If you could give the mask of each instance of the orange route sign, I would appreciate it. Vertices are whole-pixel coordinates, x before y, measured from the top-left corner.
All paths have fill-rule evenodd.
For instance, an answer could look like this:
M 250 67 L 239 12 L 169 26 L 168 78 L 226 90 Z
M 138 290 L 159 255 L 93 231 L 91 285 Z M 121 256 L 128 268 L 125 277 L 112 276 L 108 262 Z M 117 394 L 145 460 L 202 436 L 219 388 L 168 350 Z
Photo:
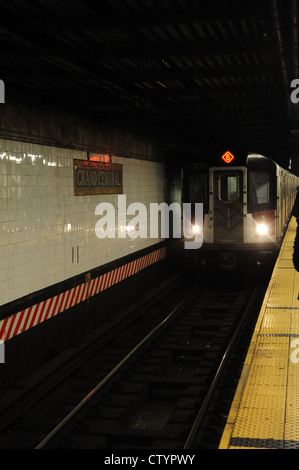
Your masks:
M 227 151 L 222 157 L 222 159 L 225 163 L 230 164 L 235 158 L 233 154 L 231 152 Z

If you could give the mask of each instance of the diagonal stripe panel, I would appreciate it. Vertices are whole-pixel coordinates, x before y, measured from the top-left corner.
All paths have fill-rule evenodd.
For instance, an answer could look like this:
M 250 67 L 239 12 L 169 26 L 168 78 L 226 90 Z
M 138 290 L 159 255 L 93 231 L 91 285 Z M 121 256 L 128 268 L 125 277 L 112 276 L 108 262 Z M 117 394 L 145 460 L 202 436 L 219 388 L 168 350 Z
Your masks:
M 162 248 L 143 257 L 123 265 L 100 276 L 75 287 L 51 298 L 45 300 L 13 315 L 1 321 L 0 322 L 0 340 L 5 342 L 39 324 L 61 313 L 95 295 L 121 282 L 125 279 L 134 275 L 149 266 L 166 258 L 166 248 Z

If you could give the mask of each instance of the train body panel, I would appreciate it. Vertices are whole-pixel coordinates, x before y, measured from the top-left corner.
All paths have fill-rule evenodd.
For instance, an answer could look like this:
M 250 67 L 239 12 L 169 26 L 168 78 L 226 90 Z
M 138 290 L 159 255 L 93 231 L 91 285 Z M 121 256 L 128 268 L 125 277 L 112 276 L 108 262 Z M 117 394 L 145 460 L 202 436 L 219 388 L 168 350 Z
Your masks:
M 246 168 L 240 167 L 232 167 L 230 171 L 219 167 L 210 168 L 209 175 L 209 186 L 210 184 L 209 197 L 211 232 L 209 242 L 215 244 L 226 244 L 231 243 L 236 244 L 243 243 L 244 239 L 244 232 L 243 223 L 245 206 L 246 178 Z M 208 243 L 208 240 L 204 238 L 204 242 Z
M 195 255 L 197 264 L 204 266 L 213 265 L 223 269 L 232 270 L 241 265 L 248 262 L 261 262 L 278 251 L 289 219 L 296 195 L 296 191 L 299 184 L 299 178 L 265 156 L 253 153 L 247 153 L 245 158 L 233 158 L 234 161 L 219 163 L 208 168 L 202 168 L 197 171 L 193 169 L 185 176 L 188 181 L 186 194 L 190 202 L 194 202 L 194 196 L 201 197 L 204 207 L 203 246 Z M 196 191 L 199 183 L 200 190 Z M 230 156 L 234 154 L 227 152 Z

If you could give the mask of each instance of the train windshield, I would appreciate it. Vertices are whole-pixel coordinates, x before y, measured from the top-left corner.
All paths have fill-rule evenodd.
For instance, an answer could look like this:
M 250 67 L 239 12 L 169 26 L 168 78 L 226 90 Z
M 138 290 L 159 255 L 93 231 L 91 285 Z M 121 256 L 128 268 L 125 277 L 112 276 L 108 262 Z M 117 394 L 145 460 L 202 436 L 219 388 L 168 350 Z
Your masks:
M 189 200 L 192 204 L 197 203 L 202 203 L 206 204 L 208 195 L 208 184 L 207 177 L 205 173 L 196 173 L 190 176 L 189 177 Z
M 253 206 L 264 204 L 270 204 L 270 174 L 268 173 L 249 171 L 249 204 Z

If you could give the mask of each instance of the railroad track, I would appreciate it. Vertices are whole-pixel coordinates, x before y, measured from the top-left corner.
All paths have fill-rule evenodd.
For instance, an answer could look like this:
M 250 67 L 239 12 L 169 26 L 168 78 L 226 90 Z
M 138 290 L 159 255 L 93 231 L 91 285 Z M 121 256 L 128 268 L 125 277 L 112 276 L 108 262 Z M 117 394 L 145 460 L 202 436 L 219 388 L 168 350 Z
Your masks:
M 231 340 L 235 342 L 241 329 L 240 318 L 256 316 L 265 286 L 240 283 L 223 283 L 216 291 L 213 283 L 185 288 L 185 299 L 176 300 L 177 305 L 133 346 L 132 341 L 141 325 L 135 324 L 119 335 L 117 343 L 109 344 L 90 360 L 84 362 L 70 376 L 28 409 L 26 413 L 0 433 L 0 448 L 70 449 L 83 448 L 108 449 L 176 449 L 200 448 L 206 433 L 213 433 L 214 423 L 209 427 L 204 420 L 210 408 L 213 395 L 217 394 L 217 384 L 221 386 L 220 372 L 224 369 L 233 346 Z

